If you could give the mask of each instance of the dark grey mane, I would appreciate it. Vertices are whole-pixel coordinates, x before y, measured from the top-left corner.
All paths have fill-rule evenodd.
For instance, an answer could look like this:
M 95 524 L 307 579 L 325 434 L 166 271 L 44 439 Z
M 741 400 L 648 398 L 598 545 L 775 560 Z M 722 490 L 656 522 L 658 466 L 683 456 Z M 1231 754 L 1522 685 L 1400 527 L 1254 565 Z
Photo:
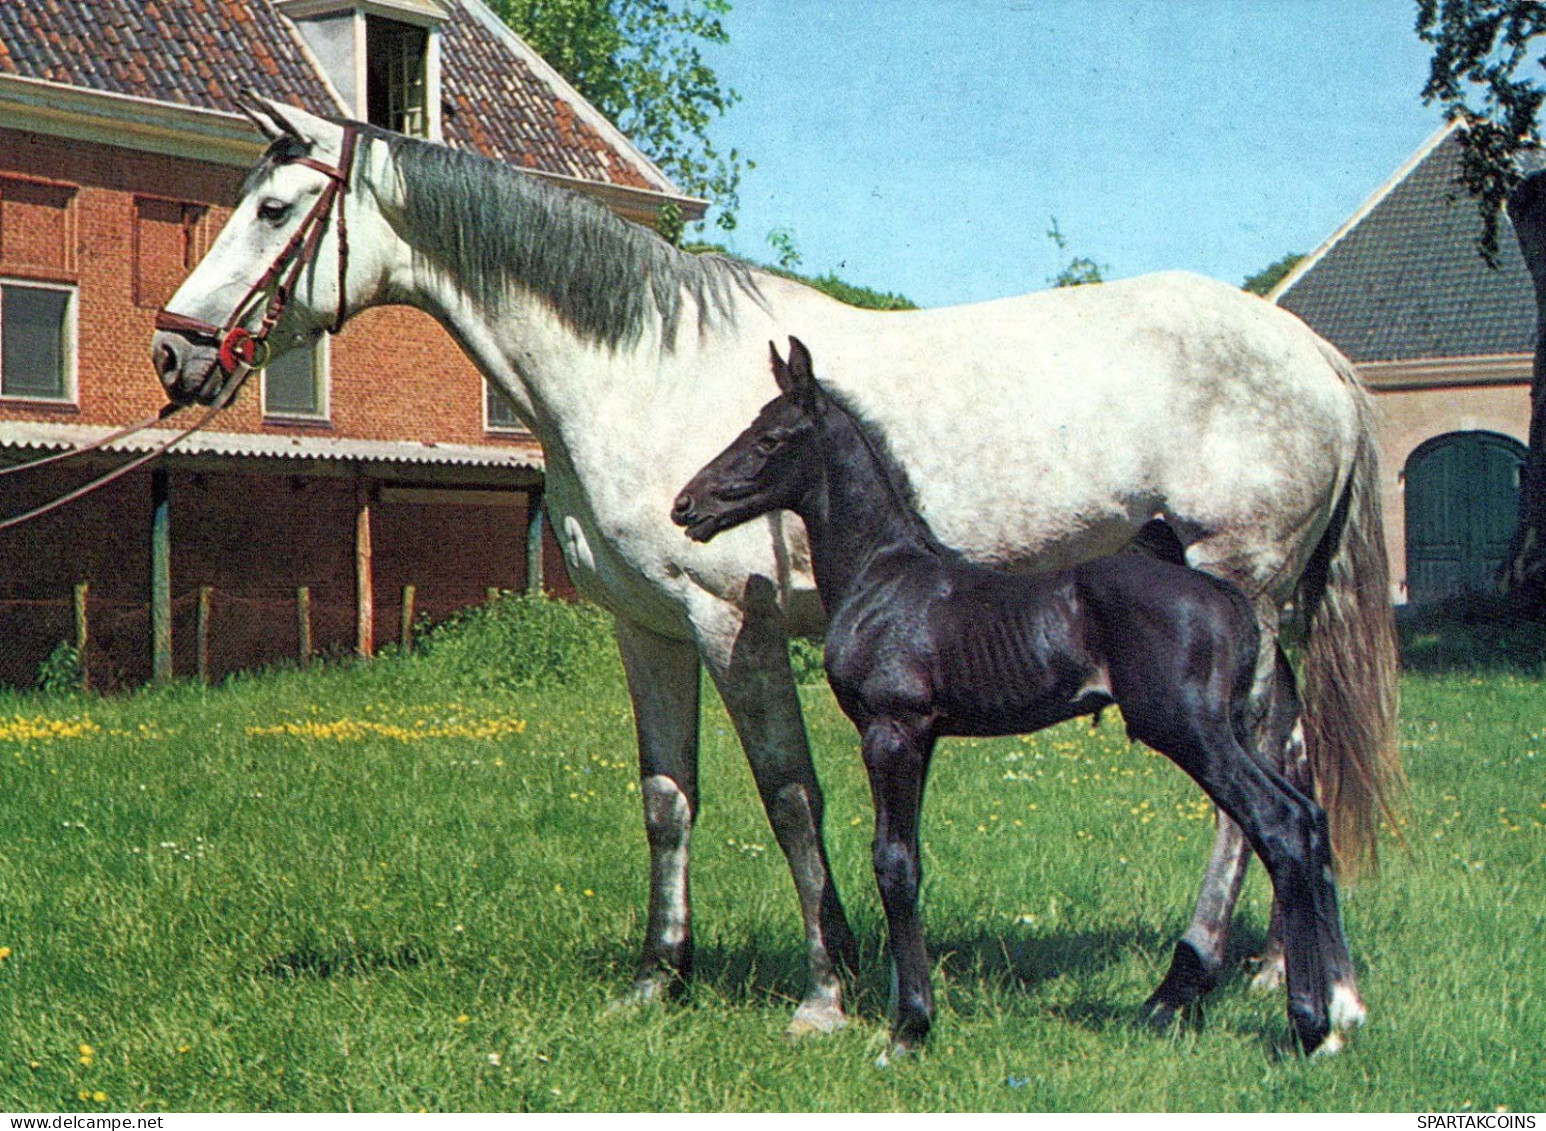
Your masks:
M 884 432 L 856 406 L 850 396 L 821 381 L 819 385 L 831 404 L 845 416 L 853 426 L 864 446 L 874 458 L 898 504 L 908 517 L 919 534 L 932 545 L 953 557 L 958 556 L 955 550 L 940 543 L 919 511 L 918 495 L 909 475 L 895 454 Z
M 761 300 L 750 268 L 720 256 L 695 256 L 674 248 L 650 230 L 622 220 L 596 202 L 479 156 L 365 127 L 361 131 L 389 145 L 404 184 L 406 226 L 416 254 L 449 271 L 476 301 L 495 311 L 507 301 L 512 284 L 541 297 L 580 337 L 613 348 L 636 342 L 655 315 L 661 319 L 667 349 L 672 345 L 688 299 L 696 308 L 699 333 L 731 315 L 736 291 Z

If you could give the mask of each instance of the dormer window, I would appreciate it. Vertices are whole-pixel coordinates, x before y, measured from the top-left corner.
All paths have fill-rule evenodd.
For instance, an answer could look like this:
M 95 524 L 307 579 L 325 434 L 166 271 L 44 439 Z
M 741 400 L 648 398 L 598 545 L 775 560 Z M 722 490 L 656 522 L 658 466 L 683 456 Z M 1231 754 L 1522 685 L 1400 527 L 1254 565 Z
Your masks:
M 427 65 L 430 34 L 426 28 L 375 16 L 366 16 L 367 122 L 411 136 L 428 137 L 428 100 Z
M 311 53 L 353 117 L 411 136 L 440 140 L 439 28 L 448 16 L 443 0 L 279 0 L 276 6 L 295 23 Z

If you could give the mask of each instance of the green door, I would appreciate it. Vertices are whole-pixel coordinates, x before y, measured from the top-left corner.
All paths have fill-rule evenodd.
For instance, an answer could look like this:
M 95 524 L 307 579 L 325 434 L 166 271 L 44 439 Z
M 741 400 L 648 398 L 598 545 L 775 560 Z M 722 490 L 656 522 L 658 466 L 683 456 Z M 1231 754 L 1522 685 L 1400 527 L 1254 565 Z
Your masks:
M 1520 471 L 1527 449 L 1506 436 L 1483 432 L 1451 433 L 1426 442 L 1409 457 L 1405 473 L 1405 491 L 1408 599 L 1415 604 L 1469 591 L 1484 592 L 1492 590 L 1495 573 L 1504 561 L 1517 517 Z

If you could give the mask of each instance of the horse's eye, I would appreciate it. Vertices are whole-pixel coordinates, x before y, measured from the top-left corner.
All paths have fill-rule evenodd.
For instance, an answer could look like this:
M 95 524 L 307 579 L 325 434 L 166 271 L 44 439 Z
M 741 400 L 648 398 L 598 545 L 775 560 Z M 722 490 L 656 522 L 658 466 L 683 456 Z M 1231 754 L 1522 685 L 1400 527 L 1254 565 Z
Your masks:
M 275 199 L 266 199 L 259 203 L 257 210 L 258 217 L 265 222 L 276 224 L 283 221 L 290 211 L 290 205 L 285 202 Z

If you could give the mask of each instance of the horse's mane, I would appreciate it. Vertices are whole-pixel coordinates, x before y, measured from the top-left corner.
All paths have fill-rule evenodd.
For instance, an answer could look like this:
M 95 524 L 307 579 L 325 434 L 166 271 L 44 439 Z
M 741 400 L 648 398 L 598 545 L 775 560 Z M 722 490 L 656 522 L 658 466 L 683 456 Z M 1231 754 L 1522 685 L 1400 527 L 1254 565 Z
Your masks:
M 761 300 L 750 268 L 719 255 L 696 256 L 675 248 L 648 229 L 623 220 L 595 201 L 483 157 L 362 125 L 361 133 L 388 145 L 403 183 L 405 217 L 415 252 L 453 274 L 474 300 L 495 311 L 506 303 L 513 283 L 544 299 L 565 323 L 586 340 L 613 348 L 635 343 L 656 315 L 662 323 L 665 348 L 671 349 L 688 297 L 696 307 L 699 333 L 732 316 L 736 291 Z
M 821 380 L 819 386 L 833 407 L 842 413 L 853 426 L 863 445 L 874 459 L 899 509 L 904 513 L 915 532 L 934 549 L 952 557 L 959 557 L 958 552 L 939 541 L 919 512 L 918 495 L 910 476 L 895 454 L 885 433 L 855 403 L 850 395 L 835 389 Z

